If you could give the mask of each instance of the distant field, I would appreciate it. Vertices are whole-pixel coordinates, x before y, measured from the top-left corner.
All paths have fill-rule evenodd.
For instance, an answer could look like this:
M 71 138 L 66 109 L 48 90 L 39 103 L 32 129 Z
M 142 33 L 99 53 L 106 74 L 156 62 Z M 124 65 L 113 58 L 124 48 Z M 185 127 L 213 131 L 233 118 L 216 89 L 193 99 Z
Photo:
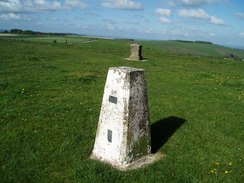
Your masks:
M 95 39 L 96 38 L 92 38 L 80 36 L 36 36 L 21 34 L 2 34 L 2 39 L 12 39 L 20 41 L 27 41 L 38 42 L 55 43 L 70 43 L 86 41 L 93 39 Z M 1 35 L 0 33 L 0 37 L 1 39 Z
M 194 43 L 188 43 L 173 41 L 147 41 L 137 40 L 136 42 L 145 46 L 156 49 L 172 53 L 185 54 L 197 56 L 202 56 L 221 57 L 232 57 L 230 56 L 237 57 L 243 59 L 244 57 L 244 50 L 234 49 L 221 46 L 217 45 L 204 44 Z
M 29 41 L 21 41 L 14 38 L 0 38 L 0 183 L 21 183 L 25 182 L 42 183 L 58 183 L 62 182 L 73 183 L 194 183 L 241 183 L 244 179 L 243 169 L 244 89 L 244 62 L 237 60 L 226 60 L 222 58 L 202 57 L 175 54 L 164 50 L 158 42 L 156 49 L 153 42 L 143 42 L 143 56 L 149 60 L 148 62 L 129 61 L 123 59 L 130 55 L 130 42 L 118 40 L 101 40 L 84 44 L 58 44 L 36 41 L 40 39 Z M 141 169 L 124 172 L 116 170 L 105 164 L 89 159 L 94 143 L 108 67 L 126 66 L 146 69 L 153 154 L 157 151 L 166 155 L 163 159 L 153 164 Z
M 46 42 L 53 43 L 55 40 L 58 43 L 71 43 L 84 41 L 88 41 L 90 39 L 86 37 L 70 36 L 54 36 L 52 37 L 44 37 L 30 38 L 26 38 L 26 41 L 42 42 Z
M 171 53 L 183 54 L 197 56 L 202 56 L 219 57 L 224 58 L 224 57 L 232 59 L 244 59 L 244 50 L 230 48 L 217 45 L 204 44 L 194 43 L 189 43 L 174 41 L 154 41 L 136 40 L 137 44 L 141 44 L 145 47 L 147 47 Z M 0 38 L 3 39 L 12 39 L 22 41 L 42 42 L 51 43 L 79 43 L 91 40 L 93 40 L 104 39 L 101 37 L 95 37 L 73 36 L 50 36 L 46 35 L 42 36 L 38 36 L 25 34 L 1 34 L 0 32 Z

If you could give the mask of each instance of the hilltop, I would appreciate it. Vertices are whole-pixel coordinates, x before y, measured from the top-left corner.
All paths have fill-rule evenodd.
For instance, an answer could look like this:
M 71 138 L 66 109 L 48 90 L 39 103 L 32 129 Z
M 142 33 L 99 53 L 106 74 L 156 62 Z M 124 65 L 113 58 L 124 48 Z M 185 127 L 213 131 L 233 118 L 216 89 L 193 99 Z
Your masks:
M 156 49 L 160 51 L 179 54 L 183 54 L 195 56 L 214 57 L 226 58 L 231 59 L 244 59 L 244 50 L 231 48 L 218 45 L 211 43 L 213 42 L 199 41 L 194 41 L 196 42 L 190 41 L 179 40 L 159 41 L 138 40 L 130 39 L 120 39 L 110 38 L 95 36 L 90 36 L 80 35 L 72 33 L 49 33 L 37 32 L 30 30 L 12 29 L 10 30 L 0 30 L 0 36 L 1 38 L 5 37 L 15 39 L 15 40 L 19 38 L 22 41 L 48 42 L 60 43 L 77 42 L 77 43 L 93 39 L 108 39 L 124 41 L 130 43 L 138 42 L 137 43 L 149 48 Z
M 150 48 L 151 48 L 171 53 L 184 54 L 195 56 L 219 57 L 223 58 L 238 59 L 243 59 L 244 57 L 244 50 L 239 49 L 235 49 L 218 45 L 214 44 L 210 42 L 198 41 L 193 42 L 191 41 L 172 40 L 170 41 L 150 41 L 138 40 L 137 43 L 141 44 Z

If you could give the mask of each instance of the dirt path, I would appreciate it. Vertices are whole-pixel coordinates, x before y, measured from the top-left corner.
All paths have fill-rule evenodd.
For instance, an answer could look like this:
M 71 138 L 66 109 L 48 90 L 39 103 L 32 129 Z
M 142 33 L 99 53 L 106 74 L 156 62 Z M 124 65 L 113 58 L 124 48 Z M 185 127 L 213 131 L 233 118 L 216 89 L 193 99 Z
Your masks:
M 85 43 L 96 42 L 98 40 L 93 40 L 89 41 L 85 41 L 77 42 L 72 42 L 66 44 L 80 44 Z
M 19 35 L 13 34 L 1 33 L 0 32 L 0 36 L 17 36 Z

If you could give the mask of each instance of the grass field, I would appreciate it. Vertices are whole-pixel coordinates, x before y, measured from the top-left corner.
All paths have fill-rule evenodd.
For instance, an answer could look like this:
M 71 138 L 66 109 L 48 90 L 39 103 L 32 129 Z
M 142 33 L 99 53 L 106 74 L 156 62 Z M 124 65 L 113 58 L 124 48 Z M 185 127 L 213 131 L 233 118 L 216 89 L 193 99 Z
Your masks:
M 19 182 L 65 182 L 84 183 L 125 182 L 156 183 L 181 182 L 204 183 L 208 182 L 223 183 L 241 183 L 243 179 L 243 154 L 244 84 L 244 62 L 205 57 L 196 57 L 165 52 L 146 45 L 143 48 L 143 56 L 149 59 L 148 63 L 122 60 L 130 55 L 130 43 L 112 40 L 100 40 L 92 43 L 72 45 L 9 40 L 5 39 L 0 39 L 0 160 L 0 183 Z M 145 168 L 124 172 L 120 172 L 107 165 L 87 158 L 92 152 L 107 72 L 109 67 L 116 67 L 119 66 L 127 66 L 146 69 L 149 102 L 153 152 L 160 152 L 166 155 L 163 159 Z
M 87 41 L 91 40 L 92 38 L 80 36 L 51 36 L 45 35 L 39 36 L 24 34 L 0 34 L 0 38 L 3 39 L 10 39 L 18 41 L 28 41 L 35 42 L 52 43 L 73 43 Z
M 73 43 L 80 42 L 89 41 L 89 38 L 87 37 L 69 36 L 48 36 L 44 37 L 36 37 L 38 38 L 34 37 L 25 39 L 27 41 L 40 42 L 55 43 L 53 42 L 60 43 Z
M 145 41 L 141 40 L 137 42 L 145 46 L 159 50 L 166 52 L 182 54 L 186 54 L 196 56 L 201 56 L 220 57 L 237 57 L 240 59 L 244 59 L 244 50 L 236 49 L 232 49 L 230 48 L 217 45 L 204 44 L 194 43 L 190 43 L 175 41 Z
M 183 54 L 187 55 L 198 56 L 210 57 L 225 58 L 231 59 L 240 60 L 244 59 L 244 50 L 238 49 L 234 49 L 227 47 L 222 46 L 213 44 L 208 44 L 192 43 L 188 42 L 171 40 L 172 41 L 154 41 L 140 40 L 136 40 L 137 43 L 152 49 L 156 49 L 160 51 L 171 53 Z M 24 34 L 0 34 L 0 38 L 11 39 L 21 41 L 43 42 L 44 43 L 66 43 L 70 44 L 75 43 L 79 43 L 94 40 L 106 39 L 107 38 L 96 37 L 74 36 L 54 36 L 44 35 L 40 36 Z M 121 39 L 116 41 L 125 42 L 125 41 L 129 42 L 130 41 Z

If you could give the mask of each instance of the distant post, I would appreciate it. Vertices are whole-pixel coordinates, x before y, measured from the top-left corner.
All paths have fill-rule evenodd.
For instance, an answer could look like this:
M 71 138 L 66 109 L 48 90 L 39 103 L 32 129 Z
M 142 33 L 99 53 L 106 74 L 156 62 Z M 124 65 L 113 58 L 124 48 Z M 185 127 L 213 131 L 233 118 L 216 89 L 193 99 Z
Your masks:
M 105 86 L 101 110 L 97 130 L 94 147 L 91 158 L 105 162 L 119 169 L 126 169 L 139 159 L 151 153 L 151 139 L 149 123 L 149 118 L 147 90 L 145 71 L 144 69 L 140 69 L 128 67 L 111 67 L 109 69 Z M 140 165 L 143 165 L 146 161 L 140 161 Z
M 129 58 L 133 60 L 142 60 L 143 59 L 142 54 L 142 45 L 135 44 L 131 44 L 131 56 Z

